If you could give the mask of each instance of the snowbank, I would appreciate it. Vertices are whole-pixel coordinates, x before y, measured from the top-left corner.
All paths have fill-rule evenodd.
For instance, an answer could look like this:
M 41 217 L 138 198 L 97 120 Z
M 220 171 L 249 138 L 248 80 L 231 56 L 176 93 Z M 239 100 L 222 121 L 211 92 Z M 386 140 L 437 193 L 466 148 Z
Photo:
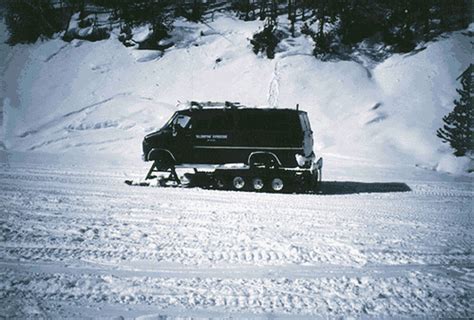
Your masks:
M 174 111 L 177 100 L 228 100 L 250 105 L 267 105 L 293 108 L 297 103 L 309 113 L 315 135 L 317 153 L 365 159 L 376 164 L 394 163 L 436 165 L 447 150 L 435 136 L 435 131 L 441 124 L 441 117 L 452 109 L 452 100 L 456 98 L 457 77 L 471 61 L 469 37 L 461 32 L 455 32 L 427 45 L 426 49 L 413 54 L 395 55 L 371 70 L 355 62 L 321 62 L 311 56 L 311 40 L 303 36 L 284 40 L 274 61 L 253 55 L 248 39 L 263 24 L 259 21 L 244 22 L 229 16 L 220 16 L 207 25 L 177 21 L 173 37 L 175 46 L 167 50 L 163 56 L 153 51 L 141 51 L 125 47 L 114 38 L 94 43 L 79 41 L 66 43 L 58 39 L 29 45 L 17 45 L 12 49 L 4 77 L 6 81 L 4 105 L 9 115 L 4 139 L 8 148 L 24 151 L 29 150 L 49 152 L 94 153 L 117 153 L 124 157 L 139 158 L 141 140 L 143 135 L 161 126 Z
M 4 125 L 5 121 L 4 116 L 4 101 L 6 86 L 6 80 L 4 76 L 4 71 L 7 65 L 7 59 L 9 54 L 10 48 L 5 42 L 8 36 L 8 32 L 5 24 L 2 17 L 0 15 L 0 62 L 4 62 L 0 64 L 0 150 L 3 150 L 5 148 L 4 143 L 4 132 L 5 134 Z
M 470 173 L 474 171 L 474 161 L 467 156 L 461 157 L 457 157 L 451 154 L 445 154 L 440 160 L 436 168 L 437 171 L 445 172 L 457 175 L 463 175 L 467 173 Z

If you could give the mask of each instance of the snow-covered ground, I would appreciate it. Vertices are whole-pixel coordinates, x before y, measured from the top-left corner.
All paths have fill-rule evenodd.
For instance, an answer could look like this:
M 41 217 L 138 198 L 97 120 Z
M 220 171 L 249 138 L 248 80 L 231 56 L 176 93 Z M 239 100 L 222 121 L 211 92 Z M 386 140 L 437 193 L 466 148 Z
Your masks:
M 308 318 L 357 317 L 391 318 L 400 316 L 437 318 L 474 316 L 474 267 L 473 258 L 472 180 L 468 177 L 460 178 L 408 166 L 375 166 L 357 160 L 329 157 L 325 175 L 328 181 L 338 180 L 323 186 L 323 194 L 271 194 L 193 189 L 129 187 L 122 180 L 142 176 L 145 168 L 137 164 L 86 157 L 63 157 L 26 153 L 1 153 L 0 182 L 1 241 L 0 246 L 0 313 L 5 316 L 54 318 L 139 317 L 157 319 L 180 317 Z M 407 187 L 412 191 L 393 192 Z
M 361 64 L 354 61 L 322 62 L 311 56 L 312 42 L 303 36 L 283 40 L 274 61 L 253 55 L 248 39 L 261 26 L 261 22 L 243 22 L 230 16 L 218 15 L 207 25 L 177 21 L 172 39 L 180 41 L 163 54 L 123 47 L 115 38 L 99 42 L 50 40 L 29 45 L 0 46 L 2 84 L 0 89 L 1 114 L 0 155 L 0 315 L 8 317 L 55 318 L 140 317 L 147 318 L 202 317 L 284 318 L 371 317 L 473 317 L 474 265 L 473 261 L 472 176 L 438 172 L 462 173 L 469 164 L 469 159 L 452 159 L 449 148 L 434 136 L 443 116 L 452 109 L 458 83 L 456 79 L 472 60 L 470 37 L 464 30 L 447 34 L 414 53 L 394 56 L 379 64 Z M 294 107 L 297 103 L 308 112 L 315 135 L 316 155 L 324 157 L 322 194 L 271 194 L 192 189 L 128 187 L 122 181 L 142 177 L 148 168 L 140 160 L 142 136 L 160 127 L 176 109 L 177 100 L 239 101 L 244 104 Z M 0 41 L 6 37 L 4 26 L 0 22 Z

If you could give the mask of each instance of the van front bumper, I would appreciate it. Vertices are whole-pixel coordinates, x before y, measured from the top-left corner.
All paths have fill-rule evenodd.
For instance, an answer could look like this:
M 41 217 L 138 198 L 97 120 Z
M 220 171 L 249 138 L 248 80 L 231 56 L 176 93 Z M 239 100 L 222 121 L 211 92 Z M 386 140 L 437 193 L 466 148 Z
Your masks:
M 315 156 L 314 152 L 309 156 L 307 157 L 303 155 L 299 154 L 295 154 L 295 158 L 296 162 L 300 168 L 311 168 L 315 160 Z
M 317 181 L 321 181 L 322 180 L 322 176 L 323 158 L 321 157 L 315 162 L 313 161 L 311 168 L 312 169 L 310 169 L 313 175 L 316 173 L 317 173 Z

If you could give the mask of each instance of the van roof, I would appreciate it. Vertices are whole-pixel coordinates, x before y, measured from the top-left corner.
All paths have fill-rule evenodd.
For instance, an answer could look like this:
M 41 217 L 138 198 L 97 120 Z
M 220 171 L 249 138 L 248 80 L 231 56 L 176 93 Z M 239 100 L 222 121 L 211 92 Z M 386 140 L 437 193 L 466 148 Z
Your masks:
M 294 108 L 295 109 L 285 108 L 263 107 L 264 106 L 258 107 L 248 107 L 239 103 L 241 102 L 234 102 L 226 101 L 222 102 L 210 101 L 200 101 L 202 102 L 194 101 L 188 101 L 183 103 L 179 102 L 178 106 L 181 107 L 178 111 L 183 111 L 190 110 L 194 111 L 201 110 L 258 110 L 267 110 L 267 111 L 271 110 L 275 111 L 277 110 L 281 111 L 294 112 L 305 113 L 307 112 Z
M 184 109 L 180 109 L 176 112 L 184 114 L 195 112 L 202 112 L 215 110 L 223 111 L 221 110 L 230 111 L 258 111 L 256 112 L 263 111 L 279 112 L 298 113 L 306 113 L 306 111 L 287 108 L 260 107 L 248 107 L 244 106 L 234 107 L 228 107 L 217 106 L 213 107 L 198 108 L 196 107 Z

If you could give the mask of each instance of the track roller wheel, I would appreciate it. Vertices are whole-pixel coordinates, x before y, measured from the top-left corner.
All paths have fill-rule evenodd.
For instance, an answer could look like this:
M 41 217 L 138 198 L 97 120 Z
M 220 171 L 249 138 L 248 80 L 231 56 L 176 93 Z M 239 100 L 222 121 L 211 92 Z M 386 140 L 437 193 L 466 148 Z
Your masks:
M 264 185 L 264 183 L 262 179 L 258 177 L 256 177 L 252 179 L 252 186 L 254 190 L 259 191 L 263 189 Z
M 282 191 L 284 187 L 284 183 L 282 179 L 280 178 L 276 177 L 272 179 L 271 183 L 271 187 L 273 191 L 278 192 Z
M 234 189 L 238 190 L 242 190 L 245 186 L 245 182 L 244 178 L 240 176 L 235 176 L 232 181 L 232 186 L 233 184 Z

